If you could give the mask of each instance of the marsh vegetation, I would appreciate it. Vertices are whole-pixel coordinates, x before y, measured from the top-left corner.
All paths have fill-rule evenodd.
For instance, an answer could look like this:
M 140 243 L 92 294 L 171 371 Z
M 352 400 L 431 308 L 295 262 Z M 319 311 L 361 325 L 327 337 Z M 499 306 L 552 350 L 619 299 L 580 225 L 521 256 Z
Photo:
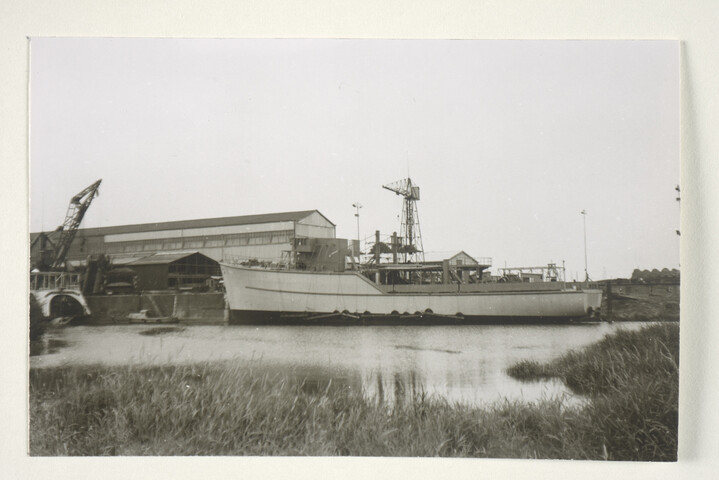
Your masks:
M 587 399 L 580 406 L 568 407 L 558 398 L 534 402 L 500 401 L 479 407 L 450 402 L 440 396 L 418 393 L 405 400 L 388 403 L 367 395 L 350 382 L 335 381 L 312 382 L 280 372 L 273 374 L 251 365 L 229 361 L 160 366 L 69 366 L 34 368 L 30 371 L 30 454 L 35 455 L 288 455 L 429 456 L 495 457 L 672 461 L 676 458 L 678 370 L 678 324 L 663 324 L 632 332 L 618 332 L 583 350 L 571 352 L 548 364 L 519 363 L 509 372 L 527 380 L 541 376 L 559 377 Z

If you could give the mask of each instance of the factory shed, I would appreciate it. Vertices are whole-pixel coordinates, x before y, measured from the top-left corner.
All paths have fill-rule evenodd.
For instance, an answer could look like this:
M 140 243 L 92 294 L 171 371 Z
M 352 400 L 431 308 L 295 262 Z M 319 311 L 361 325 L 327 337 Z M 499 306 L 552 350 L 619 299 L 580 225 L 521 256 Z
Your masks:
M 297 242 L 315 238 L 334 239 L 337 227 L 318 210 L 298 211 L 154 223 L 79 229 L 67 255 L 67 261 L 81 266 L 90 255 L 106 255 L 113 258 L 142 257 L 157 253 L 199 252 L 217 261 L 221 259 L 247 261 L 254 259 L 262 261 L 277 262 L 287 259 Z M 31 263 L 38 264 L 43 255 L 42 242 L 36 242 L 31 249 Z M 31 245 L 41 233 L 30 233 Z M 46 232 L 46 236 L 53 240 L 57 232 Z
M 175 253 L 158 253 L 124 263 L 124 267 L 130 268 L 136 272 L 136 290 L 166 290 L 170 289 L 187 290 L 203 287 L 210 277 L 219 275 L 220 271 L 218 262 L 198 252 L 179 252 Z
M 492 259 L 488 257 L 472 257 L 463 251 L 455 252 L 425 252 L 425 263 L 430 264 L 442 264 L 446 262 L 448 267 L 455 272 L 456 277 L 464 283 L 471 281 L 481 281 L 483 278 L 484 271 L 492 266 Z
M 492 265 L 492 259 L 488 257 L 473 257 L 462 251 L 447 251 L 443 252 L 425 252 L 425 262 L 430 263 L 440 263 L 446 260 L 448 261 L 450 266 L 477 266 L 487 268 Z

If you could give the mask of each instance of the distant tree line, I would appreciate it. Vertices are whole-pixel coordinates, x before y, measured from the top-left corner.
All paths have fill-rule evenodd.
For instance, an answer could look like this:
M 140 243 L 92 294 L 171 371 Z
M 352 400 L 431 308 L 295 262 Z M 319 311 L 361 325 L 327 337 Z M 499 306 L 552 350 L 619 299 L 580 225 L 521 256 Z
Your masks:
M 632 283 L 678 283 L 680 279 L 680 271 L 677 269 L 671 269 L 665 268 L 661 270 L 656 269 L 650 270 L 645 270 L 635 269 L 632 274 L 631 279 Z

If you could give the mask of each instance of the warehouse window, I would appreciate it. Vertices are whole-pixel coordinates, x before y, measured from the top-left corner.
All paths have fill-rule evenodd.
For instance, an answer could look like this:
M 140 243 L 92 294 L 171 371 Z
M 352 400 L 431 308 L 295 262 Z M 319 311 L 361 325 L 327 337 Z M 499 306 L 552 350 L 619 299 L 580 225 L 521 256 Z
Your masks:
M 204 246 L 204 241 L 201 239 L 193 239 L 189 240 L 185 240 L 183 243 L 183 248 L 200 248 Z
M 272 235 L 271 243 L 275 244 L 280 243 L 289 243 L 290 239 L 289 233 L 287 232 L 274 232 Z
M 109 244 L 106 248 L 107 253 L 122 253 L 124 250 L 122 245 L 120 244 Z
M 142 246 L 144 251 L 157 251 L 162 249 L 163 245 L 161 242 L 145 242 Z
M 260 245 L 267 244 L 271 243 L 272 237 L 272 232 L 255 232 L 250 234 L 249 241 L 249 245 Z
M 212 238 L 214 239 L 207 240 L 205 243 L 205 247 L 221 247 L 225 245 L 225 239 L 223 238 Z

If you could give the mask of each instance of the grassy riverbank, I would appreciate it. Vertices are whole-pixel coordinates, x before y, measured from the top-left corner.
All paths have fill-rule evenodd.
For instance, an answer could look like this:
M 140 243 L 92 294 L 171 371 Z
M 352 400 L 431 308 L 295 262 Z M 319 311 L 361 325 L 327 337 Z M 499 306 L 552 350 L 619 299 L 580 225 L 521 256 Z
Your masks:
M 676 454 L 676 403 L 673 408 L 674 418 L 666 433 L 651 422 L 646 425 L 650 435 L 667 437 L 659 449 L 625 447 L 625 423 L 646 421 L 645 399 L 659 396 L 674 377 L 666 378 L 635 400 L 637 405 L 626 404 L 626 410 L 606 416 L 614 393 L 591 393 L 592 403 L 582 408 L 565 408 L 558 400 L 532 404 L 501 402 L 481 409 L 449 403 L 442 399 L 421 396 L 390 406 L 368 399 L 350 382 L 315 383 L 297 381 L 286 374 L 271 374 L 232 363 L 209 363 L 185 366 L 139 367 L 66 367 L 30 369 L 30 454 L 35 455 L 298 455 L 449 456 L 653 460 L 672 460 Z M 639 335 L 654 336 L 654 330 Z M 642 349 L 629 344 L 627 349 Z
M 591 403 L 584 411 L 612 458 L 632 460 L 676 460 L 678 416 L 679 323 L 662 323 L 649 326 L 637 331 L 620 331 L 580 351 L 572 351 L 547 364 L 532 362 L 520 362 L 509 369 L 508 373 L 515 378 L 529 380 L 552 377 L 561 379 L 570 389 L 591 399 Z

